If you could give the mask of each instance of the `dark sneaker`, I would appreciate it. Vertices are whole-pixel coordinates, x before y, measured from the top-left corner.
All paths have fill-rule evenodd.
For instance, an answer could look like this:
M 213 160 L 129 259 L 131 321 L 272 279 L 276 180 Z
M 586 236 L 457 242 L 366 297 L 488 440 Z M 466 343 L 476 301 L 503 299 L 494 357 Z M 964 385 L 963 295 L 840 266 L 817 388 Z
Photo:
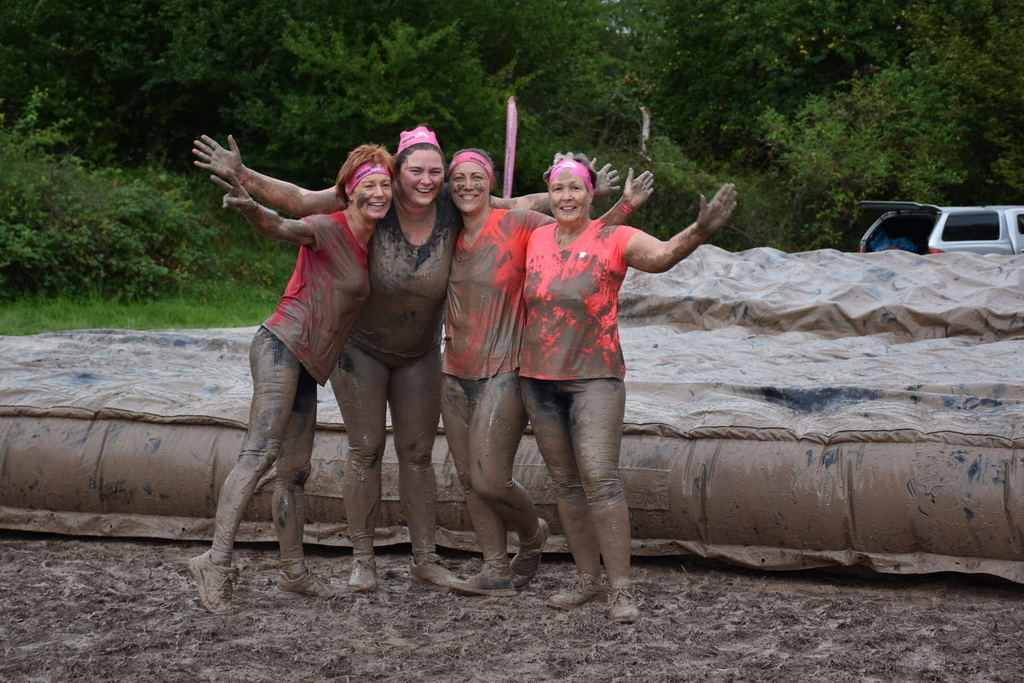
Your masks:
M 348 583 L 350 589 L 355 592 L 364 593 L 370 593 L 378 591 L 378 579 L 374 555 L 367 556 L 353 556 L 352 568 Z
M 513 583 L 516 588 L 521 588 L 527 585 L 535 576 L 539 568 L 543 549 L 549 534 L 548 523 L 543 519 L 538 519 L 538 531 L 535 537 L 525 541 L 520 539 L 520 550 L 513 558 L 510 566 L 514 575 Z
M 485 565 L 481 572 L 464 581 L 454 580 L 451 585 L 451 591 L 459 595 L 472 596 L 507 597 L 515 597 L 517 593 L 510 573 L 507 567 L 503 568 L 490 565 Z
M 409 567 L 411 578 L 415 583 L 449 589 L 455 578 L 440 562 L 440 557 L 435 553 L 431 553 L 418 561 L 414 558 Z
M 575 608 L 585 604 L 603 595 L 605 591 L 601 582 L 588 574 L 579 574 L 566 590 L 550 596 L 546 603 L 548 607 L 566 610 Z
M 343 590 L 334 586 L 327 580 L 307 570 L 302 577 L 295 579 L 289 578 L 286 572 L 282 571 L 276 587 L 277 591 L 276 597 L 285 598 L 305 597 L 309 598 L 330 599 L 338 597 L 344 594 Z
M 201 603 L 210 613 L 224 615 L 232 613 L 232 588 L 238 574 L 238 568 L 221 566 L 212 563 L 209 558 L 212 551 L 208 551 L 201 555 L 193 558 L 189 562 L 189 569 L 197 584 Z
M 639 616 L 639 609 L 636 600 L 629 591 L 629 585 L 628 583 L 623 586 L 610 589 L 608 597 L 609 608 L 607 614 L 608 619 L 620 623 L 632 623 L 636 621 Z

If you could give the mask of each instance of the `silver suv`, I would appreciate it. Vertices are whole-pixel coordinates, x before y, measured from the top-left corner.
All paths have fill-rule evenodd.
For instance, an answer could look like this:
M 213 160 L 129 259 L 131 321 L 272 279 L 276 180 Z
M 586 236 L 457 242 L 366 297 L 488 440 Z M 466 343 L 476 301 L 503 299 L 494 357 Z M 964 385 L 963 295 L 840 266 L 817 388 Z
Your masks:
M 970 252 L 982 254 L 1018 254 L 1024 251 L 1024 206 L 941 207 L 908 202 L 862 201 L 857 205 L 864 211 L 883 211 L 882 215 L 873 223 L 861 239 L 858 252 L 865 253 L 896 249 L 922 254 L 932 254 L 948 252 Z

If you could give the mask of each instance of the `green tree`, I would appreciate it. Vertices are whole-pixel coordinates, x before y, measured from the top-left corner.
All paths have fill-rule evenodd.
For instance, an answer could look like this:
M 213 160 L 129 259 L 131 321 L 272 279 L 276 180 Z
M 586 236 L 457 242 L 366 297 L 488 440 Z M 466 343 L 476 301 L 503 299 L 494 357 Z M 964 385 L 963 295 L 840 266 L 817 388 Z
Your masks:
M 739 159 L 757 163 L 760 157 L 759 118 L 769 109 L 788 115 L 800 110 L 809 95 L 827 96 L 836 84 L 888 63 L 898 63 L 904 54 L 907 34 L 902 8 L 905 3 L 888 0 L 853 2 L 846 0 L 764 0 L 755 3 L 731 0 L 643 0 L 643 4 L 663 19 L 650 25 L 645 34 L 645 79 L 656 124 L 696 159 Z
M 360 22 L 344 18 L 289 23 L 286 42 L 302 63 L 300 71 L 315 88 L 287 96 L 285 122 L 270 122 L 295 133 L 315 127 L 314 139 L 331 139 L 331 131 L 357 131 L 390 144 L 398 130 L 424 122 L 437 131 L 447 151 L 466 145 L 485 148 L 501 163 L 505 140 L 505 107 L 508 96 L 516 96 L 520 116 L 516 176 L 518 192 L 535 191 L 554 152 L 572 147 L 601 155 L 636 135 L 639 103 L 631 93 L 628 61 L 632 38 L 615 22 L 621 3 L 586 0 L 582 2 L 526 0 L 512 4 L 474 0 L 444 1 L 422 5 L 394 2 L 381 2 L 372 18 Z M 322 121 L 301 120 L 300 115 L 314 107 L 324 112 Z
M 398 132 L 424 122 L 437 129 L 446 148 L 478 145 L 500 156 L 504 143 L 504 107 L 509 95 L 517 96 L 521 112 L 517 177 L 529 178 L 531 191 L 554 151 L 568 147 L 590 151 L 615 148 L 635 136 L 637 109 L 632 83 L 633 35 L 625 23 L 627 3 L 598 0 L 525 0 L 515 3 L 441 0 L 422 4 L 383 0 L 371 9 L 321 0 L 185 0 L 120 2 L 93 0 L 84 7 L 55 0 L 0 0 L 0 111 L 16 116 L 35 88 L 48 96 L 41 123 L 67 122 L 68 141 L 78 158 L 95 165 L 154 163 L 184 168 L 190 164 L 190 140 L 199 133 L 237 136 L 248 161 L 259 169 L 309 185 L 330 182 L 345 151 L 366 140 L 393 144 Z
M 66 131 L 71 145 L 82 158 L 102 164 L 113 163 L 120 158 L 119 144 L 130 135 L 149 130 L 161 107 L 144 91 L 155 58 L 168 38 L 168 32 L 153 18 L 159 11 L 161 3 L 151 0 L 126 3 L 113 0 L 95 0 L 83 8 L 79 4 L 46 0 L 31 3 L 14 0 L 4 0 L 0 10 L 0 93 L 5 113 L 11 115 L 23 110 L 34 90 L 46 93 L 46 109 L 40 113 L 42 123 L 71 122 Z M 142 135 L 135 150 L 149 143 Z
M 965 177 L 956 160 L 965 142 L 959 137 L 958 124 L 943 94 L 920 82 L 913 72 L 896 66 L 857 79 L 827 96 L 810 96 L 801 110 L 790 119 L 772 110 L 762 118 L 766 125 L 765 141 L 777 156 L 775 167 L 781 185 L 803 209 L 798 232 L 790 236 L 789 248 L 850 248 L 856 244 L 854 221 L 859 199 L 901 199 L 925 202 L 941 202 L 951 188 Z
M 40 123 L 65 122 L 70 147 L 83 162 L 99 165 L 165 163 L 184 168 L 191 159 L 189 141 L 200 132 L 223 133 L 245 124 L 245 116 L 277 109 L 281 90 L 292 87 L 298 61 L 281 41 L 286 17 L 301 16 L 306 3 L 263 0 L 256 4 L 234 0 L 136 0 L 132 2 L 101 0 L 80 3 L 40 0 L 31 3 L 2 0 L 0 35 L 0 110 L 12 116 L 23 109 L 33 89 L 45 93 L 47 99 Z M 264 148 L 266 140 L 250 139 L 254 153 Z
M 950 202 L 972 204 L 986 203 L 1003 204 L 1024 201 L 1024 77 L 1024 57 L 1019 46 L 1024 42 L 1024 0 L 934 0 L 913 4 L 910 15 L 916 27 L 910 63 L 921 82 L 944 94 L 946 105 L 937 110 L 936 115 L 954 118 L 961 143 L 958 167 L 964 170 L 964 182 L 949 195 Z

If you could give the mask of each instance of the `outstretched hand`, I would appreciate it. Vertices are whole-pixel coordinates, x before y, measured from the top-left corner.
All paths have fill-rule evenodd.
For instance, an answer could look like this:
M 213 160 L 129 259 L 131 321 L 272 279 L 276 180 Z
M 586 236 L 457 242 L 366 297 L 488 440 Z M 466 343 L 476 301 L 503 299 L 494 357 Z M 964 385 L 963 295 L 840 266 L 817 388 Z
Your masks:
M 649 171 L 645 171 L 635 178 L 633 176 L 633 170 L 631 167 L 628 171 L 623 194 L 623 202 L 631 209 L 635 209 L 644 204 L 654 191 L 654 175 Z
M 726 183 L 719 189 L 713 199 L 709 203 L 703 193 L 700 197 L 700 210 L 697 220 L 697 224 L 701 232 L 706 236 L 713 234 L 729 219 L 737 204 L 735 185 L 731 183 Z
M 612 168 L 610 164 L 606 164 L 600 169 L 596 169 L 596 158 L 590 162 L 590 168 L 596 172 L 596 181 L 594 189 L 594 194 L 596 198 L 620 190 L 619 179 L 619 174 L 617 170 Z
M 233 172 L 226 175 L 230 182 L 216 175 L 211 175 L 210 180 L 227 192 L 222 201 L 222 207 L 226 209 L 230 209 L 243 214 L 250 212 L 259 207 L 242 185 L 237 176 Z
M 216 174 L 222 178 L 226 178 L 232 175 L 241 176 L 244 170 L 241 159 L 239 150 L 231 134 L 228 139 L 230 149 L 226 149 L 207 135 L 202 135 L 200 140 L 194 140 L 192 154 L 198 158 L 193 163 L 198 167 Z

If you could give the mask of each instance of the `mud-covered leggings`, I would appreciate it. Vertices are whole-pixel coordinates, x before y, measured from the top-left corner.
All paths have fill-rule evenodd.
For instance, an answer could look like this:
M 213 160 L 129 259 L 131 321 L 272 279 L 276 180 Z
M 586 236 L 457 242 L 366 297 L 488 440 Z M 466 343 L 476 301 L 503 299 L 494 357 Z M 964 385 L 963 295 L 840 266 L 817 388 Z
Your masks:
M 532 424 L 535 437 L 552 481 L 561 523 L 578 571 L 600 578 L 602 556 L 612 586 L 629 579 L 630 549 L 629 513 L 619 472 L 619 464 L 625 404 L 625 389 L 622 380 L 610 378 L 558 381 L 521 377 L 524 404 Z
M 386 412 L 390 406 L 395 447 L 399 465 L 399 496 L 401 508 L 407 524 L 414 557 L 418 559 L 435 552 L 437 487 L 432 461 L 432 450 L 438 427 L 441 368 L 439 346 L 413 358 L 372 351 L 349 340 L 331 377 L 331 383 L 339 405 L 348 436 L 349 451 L 344 476 L 344 499 L 350 539 L 355 553 L 371 553 L 381 497 L 382 476 L 381 469 L 386 440 Z
M 520 539 L 535 537 L 538 531 L 538 513 L 528 492 L 513 477 L 513 462 L 527 422 L 521 394 L 518 372 L 510 372 L 479 380 L 468 380 L 445 374 L 442 379 L 441 411 L 449 446 L 466 500 L 467 507 L 485 562 L 508 564 L 507 527 L 511 526 L 518 532 Z
M 268 330 L 261 325 L 250 347 L 250 363 L 253 386 L 253 394 L 247 430 L 238 459 L 225 481 L 218 501 L 211 561 L 218 564 L 230 564 L 236 534 L 249 505 L 260 477 L 276 462 L 276 472 L 272 500 L 272 515 L 280 547 L 282 567 L 295 577 L 304 573 L 302 538 L 304 525 L 303 490 L 309 473 L 316 418 L 316 382 L 288 348 Z

